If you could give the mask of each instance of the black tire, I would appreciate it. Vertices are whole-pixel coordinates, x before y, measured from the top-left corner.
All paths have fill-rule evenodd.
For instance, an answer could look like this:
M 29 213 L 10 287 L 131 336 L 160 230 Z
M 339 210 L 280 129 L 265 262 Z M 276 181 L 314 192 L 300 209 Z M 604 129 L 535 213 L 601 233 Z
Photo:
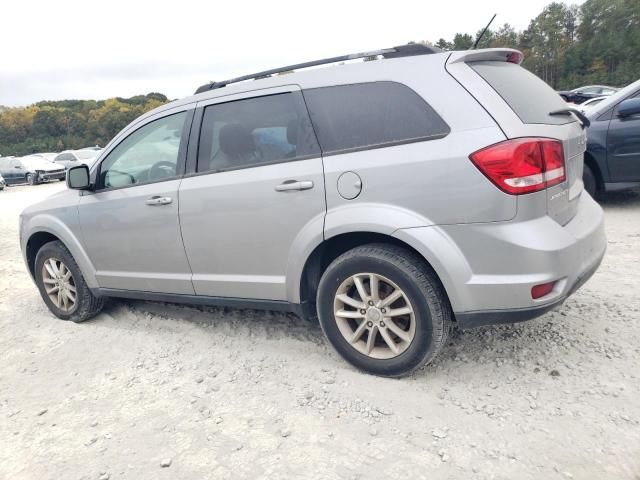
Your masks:
M 591 168 L 585 163 L 583 171 L 583 181 L 585 190 L 593 197 L 595 198 L 598 192 L 597 184 L 597 180 Z
M 26 176 L 26 180 L 27 184 L 32 185 L 36 185 L 37 183 L 37 182 L 34 175 L 30 173 L 29 172 Z
M 34 274 L 35 280 L 41 295 L 45 303 L 51 312 L 59 318 L 63 320 L 68 320 L 78 323 L 82 322 L 91 318 L 98 314 L 103 307 L 105 299 L 94 296 L 88 287 L 76 262 L 71 254 L 61 241 L 56 241 L 47 243 L 41 247 L 36 256 Z M 42 272 L 44 263 L 51 258 L 61 260 L 71 272 L 76 290 L 76 302 L 73 308 L 70 312 L 66 312 L 57 307 L 47 295 Z
M 452 314 L 448 299 L 435 273 L 419 255 L 400 247 L 383 244 L 371 244 L 352 249 L 335 259 L 324 272 L 320 281 L 317 294 L 317 307 L 320 324 L 325 335 L 336 351 L 347 361 L 360 370 L 373 374 L 388 377 L 398 377 L 406 375 L 433 360 L 445 344 L 451 328 Z M 392 358 L 385 359 L 373 358 L 357 350 L 346 339 L 340 331 L 334 315 L 334 298 L 339 287 L 348 277 L 365 272 L 381 275 L 392 281 L 405 292 L 415 312 L 415 336 L 405 351 Z

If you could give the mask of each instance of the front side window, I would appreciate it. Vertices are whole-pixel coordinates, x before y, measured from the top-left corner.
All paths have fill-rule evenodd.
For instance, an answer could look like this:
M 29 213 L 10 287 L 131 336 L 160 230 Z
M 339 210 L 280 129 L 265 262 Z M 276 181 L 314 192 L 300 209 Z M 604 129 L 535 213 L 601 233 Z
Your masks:
M 205 108 L 201 128 L 197 171 L 202 172 L 215 172 L 263 165 L 318 156 L 320 151 L 300 93 L 296 92 L 277 94 L 211 105 Z
M 387 81 L 324 87 L 305 90 L 304 95 L 316 133 L 324 154 L 345 152 L 368 148 L 391 146 L 395 144 L 439 138 L 447 135 L 450 129 L 441 117 L 414 91 L 403 84 Z
M 181 112 L 154 121 L 147 124 L 134 132 L 127 137 L 111 151 L 101 165 L 98 186 L 102 188 L 115 188 L 170 179 L 177 176 L 179 147 L 184 123 L 187 113 Z

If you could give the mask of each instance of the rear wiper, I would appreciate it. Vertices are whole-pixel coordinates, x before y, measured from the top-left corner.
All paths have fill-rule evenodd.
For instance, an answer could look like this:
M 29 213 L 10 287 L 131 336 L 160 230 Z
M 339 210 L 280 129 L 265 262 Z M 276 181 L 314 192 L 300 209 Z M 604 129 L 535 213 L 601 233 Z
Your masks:
M 569 115 L 574 114 L 579 120 L 581 124 L 583 129 L 584 129 L 590 126 L 590 120 L 580 111 L 576 109 L 572 108 L 568 108 L 566 109 L 562 109 L 549 112 L 549 115 L 555 116 L 560 115 Z

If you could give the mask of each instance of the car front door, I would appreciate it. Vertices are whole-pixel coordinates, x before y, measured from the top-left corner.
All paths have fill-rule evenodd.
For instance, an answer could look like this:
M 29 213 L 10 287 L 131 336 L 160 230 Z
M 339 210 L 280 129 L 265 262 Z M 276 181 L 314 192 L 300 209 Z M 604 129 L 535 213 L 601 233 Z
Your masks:
M 612 181 L 617 182 L 635 182 L 640 181 L 640 114 L 624 117 L 620 117 L 617 112 L 618 106 L 615 107 L 607 135 L 607 156 L 610 175 Z M 640 93 L 636 93 L 636 98 L 640 97 Z
M 189 151 L 189 163 L 193 173 L 185 177 L 180 188 L 180 219 L 185 247 L 193 272 L 193 284 L 197 295 L 287 301 L 286 280 L 287 269 L 303 257 L 303 252 L 297 251 L 301 244 L 321 240 L 326 209 L 322 158 L 299 87 L 289 86 L 215 99 L 199 103 L 192 133 L 196 143 Z
M 191 273 L 182 242 L 178 216 L 178 188 L 183 174 L 187 139 L 193 112 L 182 107 L 158 115 L 128 129 L 91 173 L 96 187 L 82 196 L 79 205 L 80 220 L 85 244 L 96 271 L 96 277 L 101 288 L 180 294 L 192 294 Z
M 26 183 L 27 179 L 27 174 L 28 172 L 25 166 L 21 160 L 17 158 L 12 160 L 11 177 L 11 182 L 14 184 Z

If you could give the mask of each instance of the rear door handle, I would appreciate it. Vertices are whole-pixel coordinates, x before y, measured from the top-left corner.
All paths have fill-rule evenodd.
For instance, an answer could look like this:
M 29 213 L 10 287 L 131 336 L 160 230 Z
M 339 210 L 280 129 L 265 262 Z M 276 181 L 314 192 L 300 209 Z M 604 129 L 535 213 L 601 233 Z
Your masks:
M 275 190 L 279 192 L 294 191 L 307 190 L 313 188 L 314 185 L 312 181 L 308 180 L 302 181 L 288 180 L 275 187 Z
M 172 197 L 154 196 L 149 198 L 148 198 L 145 203 L 150 206 L 163 205 L 167 205 L 172 203 Z

